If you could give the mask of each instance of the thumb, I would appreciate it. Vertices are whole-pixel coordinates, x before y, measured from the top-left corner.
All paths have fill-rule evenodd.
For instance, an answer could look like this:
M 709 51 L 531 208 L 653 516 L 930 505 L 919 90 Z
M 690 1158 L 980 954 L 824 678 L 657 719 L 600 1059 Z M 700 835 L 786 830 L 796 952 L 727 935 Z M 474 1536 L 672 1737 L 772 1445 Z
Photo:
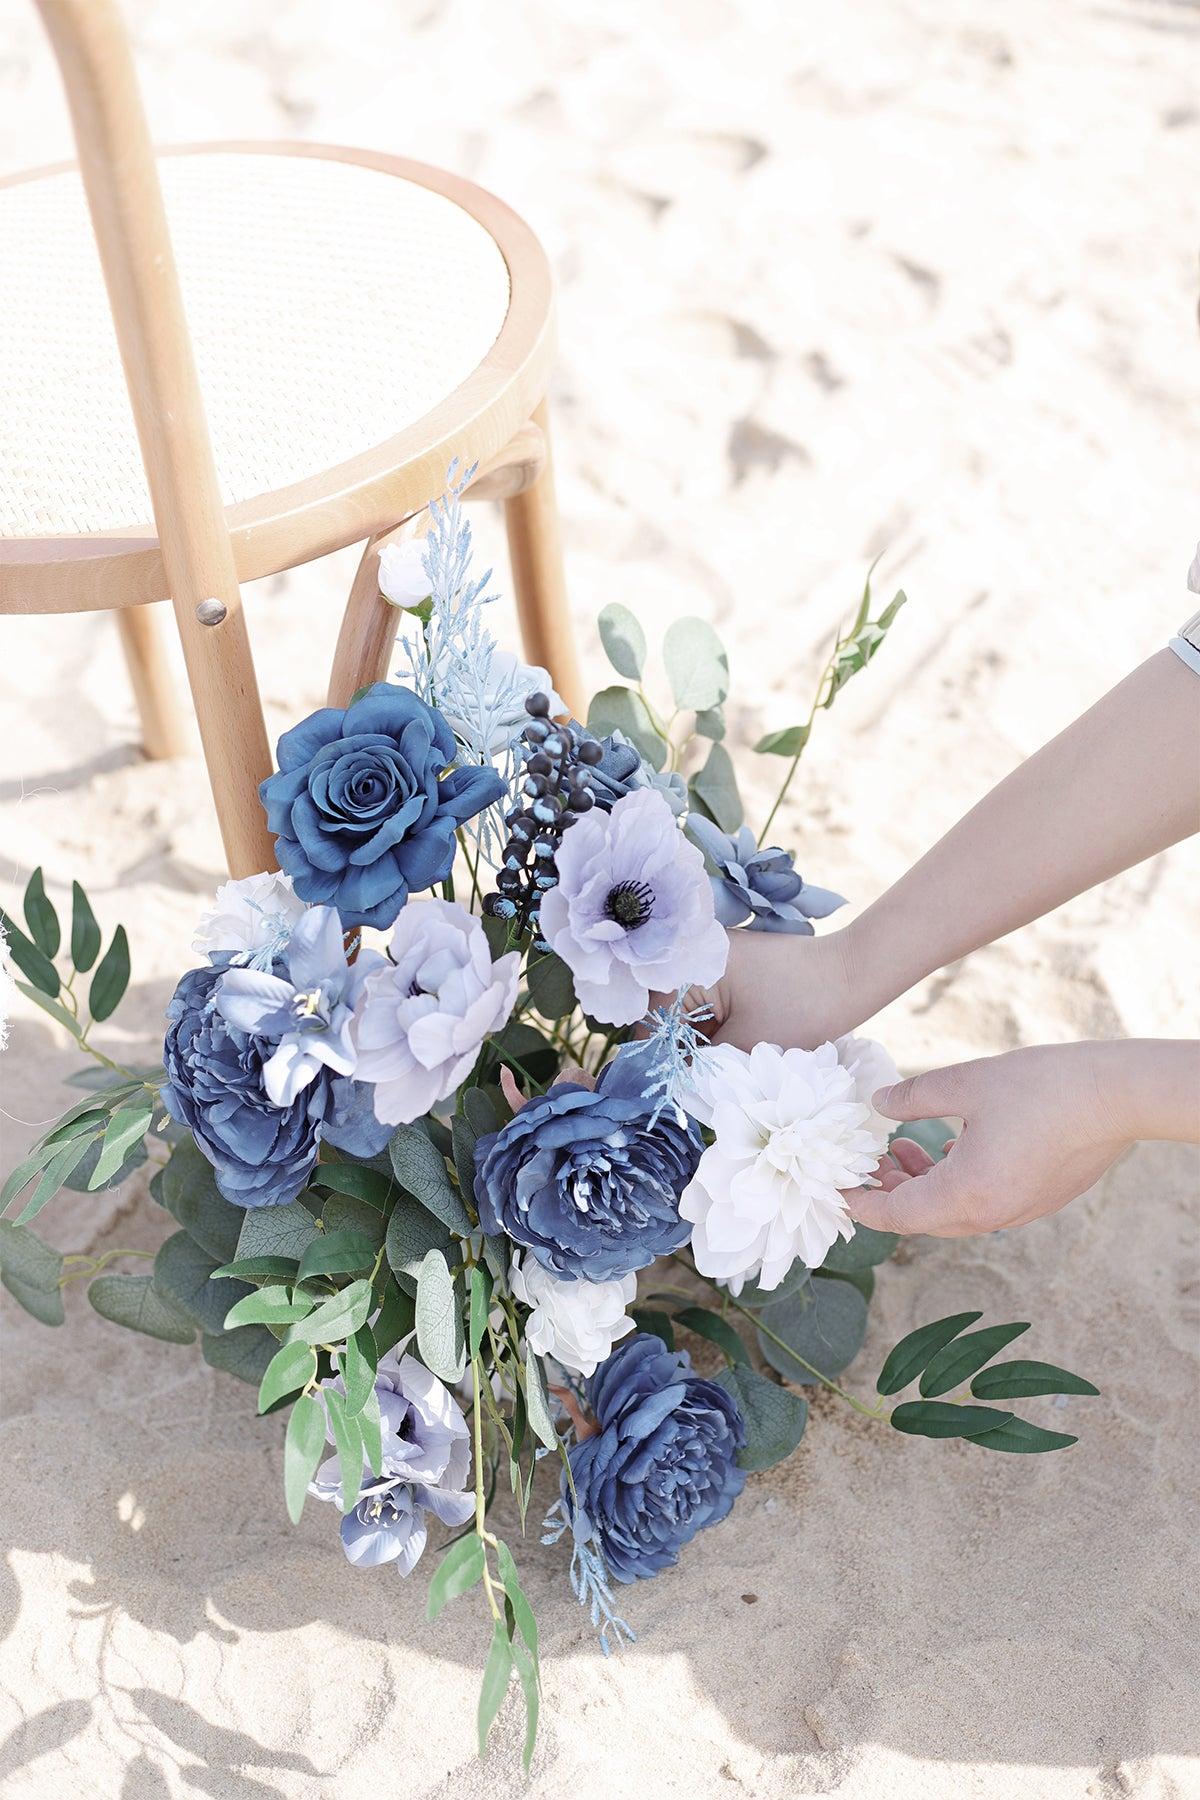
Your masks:
M 959 1068 L 951 1067 L 913 1076 L 874 1093 L 871 1103 L 883 1117 L 895 1121 L 913 1121 L 940 1117 L 946 1114 L 961 1118 L 961 1084 Z

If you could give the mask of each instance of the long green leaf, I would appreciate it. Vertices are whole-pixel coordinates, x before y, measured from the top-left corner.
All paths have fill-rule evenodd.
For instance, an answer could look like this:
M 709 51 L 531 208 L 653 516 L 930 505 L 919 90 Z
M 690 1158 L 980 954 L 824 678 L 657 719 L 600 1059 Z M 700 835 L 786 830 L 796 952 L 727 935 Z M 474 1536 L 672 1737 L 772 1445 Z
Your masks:
M 347 1414 L 353 1418 L 361 1412 L 374 1388 L 378 1359 L 374 1338 L 369 1324 L 363 1324 L 347 1341 L 339 1359 L 346 1396 Z
M 486 1756 L 488 1736 L 505 1698 L 513 1668 L 512 1651 L 504 1624 L 498 1621 L 494 1628 L 491 1646 L 484 1670 L 478 1708 L 479 1755 Z
M 6 912 L 0 909 L 0 924 L 3 928 L 7 942 L 7 949 L 12 961 L 26 976 L 36 989 L 52 998 L 60 992 L 61 982 L 54 965 L 37 946 L 20 929 Z
M 304 1321 L 314 1312 L 313 1297 L 296 1291 L 294 1298 L 283 1285 L 264 1287 L 250 1293 L 227 1310 L 224 1319 L 224 1329 L 229 1330 L 246 1325 L 285 1326 Z M 327 1341 L 322 1338 L 306 1337 L 302 1341 L 311 1342 Z
M 72 885 L 72 900 L 71 959 L 76 970 L 84 974 L 92 967 L 100 951 L 102 940 L 100 928 L 86 894 L 80 884 L 76 880 Z
M 1045 1430 L 1010 1414 L 991 1431 L 973 1436 L 972 1441 L 987 1449 L 1020 1454 L 1038 1454 L 1069 1447 L 1078 1441 L 1074 1435 Z
M 370 1240 L 363 1235 L 353 1231 L 327 1232 L 309 1245 L 300 1260 L 298 1279 L 302 1281 L 314 1276 L 355 1273 L 369 1270 L 374 1262 L 376 1251 Z
M 380 1171 L 356 1164 L 343 1162 L 320 1163 L 312 1176 L 313 1185 L 363 1201 L 379 1213 L 385 1213 L 396 1192 L 395 1183 Z
M 675 1324 L 714 1343 L 723 1351 L 730 1362 L 750 1365 L 749 1353 L 738 1332 L 724 1319 L 710 1309 L 698 1307 L 689 1307 L 681 1310 L 674 1315 Z
M 323 1408 L 311 1395 L 301 1394 L 292 1409 L 285 1438 L 284 1463 L 284 1485 L 287 1510 L 294 1524 L 298 1523 L 302 1513 L 309 1483 L 314 1475 L 326 1443 L 326 1420 Z
M 492 1288 L 492 1277 L 487 1268 L 477 1264 L 471 1268 L 470 1291 L 469 1357 L 473 1360 L 478 1354 L 486 1328 Z
M 877 1392 L 886 1395 L 897 1392 L 917 1377 L 932 1357 L 947 1343 L 981 1316 L 980 1311 L 968 1311 L 934 1321 L 913 1331 L 902 1339 L 889 1354 L 877 1381 Z
M 539 1359 L 527 1346 L 525 1364 L 525 1397 L 529 1423 L 541 1443 L 550 1450 L 558 1447 L 558 1437 L 550 1411 L 543 1373 Z
M 362 1436 L 356 1419 L 349 1415 L 344 1398 L 333 1386 L 326 1386 L 324 1395 L 339 1461 L 340 1487 L 340 1508 L 343 1514 L 349 1513 L 357 1503 L 361 1492 L 364 1463 Z
M 285 1396 L 303 1388 L 316 1377 L 317 1356 L 313 1346 L 292 1342 L 279 1347 L 261 1380 L 258 1398 L 258 1412 L 263 1413 Z
M 523 1768 L 528 1774 L 536 1744 L 540 1705 L 539 1674 L 536 1662 L 523 1642 L 514 1636 L 510 1642 L 512 1658 L 520 1680 L 526 1707 L 526 1734 L 523 1752 Z
M 427 1617 L 430 1622 L 435 1621 L 446 1604 L 472 1589 L 482 1578 L 485 1556 L 484 1544 L 473 1533 L 458 1540 L 448 1548 L 430 1582 L 427 1597 Z
M 971 1382 L 971 1391 L 977 1398 L 990 1400 L 1058 1394 L 1098 1395 L 1099 1389 L 1089 1381 L 1051 1364 L 1036 1361 L 1014 1360 L 983 1369 Z
M 993 1409 L 933 1400 L 903 1402 L 892 1411 L 890 1422 L 895 1429 L 903 1433 L 934 1438 L 976 1438 L 1010 1422 L 1012 1414 Z
M 293 1326 L 292 1337 L 313 1344 L 337 1344 L 350 1336 L 365 1322 L 371 1303 L 371 1285 L 366 1279 L 359 1279 L 326 1300 L 305 1318 Z
M 40 866 L 34 870 L 26 887 L 23 903 L 24 915 L 33 941 L 48 959 L 53 959 L 57 954 L 61 941 L 61 932 L 56 910 L 45 892 L 43 872 Z
M 955 1338 L 930 1359 L 920 1378 L 919 1390 L 923 1397 L 934 1397 L 949 1392 L 970 1377 L 1009 1343 L 1029 1329 L 1029 1322 L 1015 1322 L 1010 1324 L 993 1326 Z
M 71 1034 L 78 1041 L 82 1036 L 82 1028 L 78 1020 L 58 1001 L 29 983 L 17 980 L 14 984 L 24 995 Z
M 501 1579 L 507 1596 L 513 1610 L 515 1622 L 537 1667 L 539 1652 L 536 1619 L 520 1585 L 518 1569 L 508 1545 L 502 1541 L 497 1542 L 497 1557 Z
M 134 1145 L 141 1145 L 153 1117 L 153 1105 L 147 1097 L 134 1101 L 113 1113 L 105 1130 L 99 1158 L 88 1182 L 88 1190 L 93 1191 L 104 1185 L 122 1167 Z
M 108 949 L 97 968 L 92 980 L 89 992 L 89 1008 L 92 1018 L 98 1022 L 110 1017 L 124 995 L 130 976 L 130 963 L 128 941 L 124 926 L 118 925 Z
M 55 1156 L 45 1167 L 29 1199 L 15 1222 L 20 1226 L 29 1223 L 61 1188 L 67 1176 L 81 1161 L 93 1139 L 86 1132 L 69 1139 Z

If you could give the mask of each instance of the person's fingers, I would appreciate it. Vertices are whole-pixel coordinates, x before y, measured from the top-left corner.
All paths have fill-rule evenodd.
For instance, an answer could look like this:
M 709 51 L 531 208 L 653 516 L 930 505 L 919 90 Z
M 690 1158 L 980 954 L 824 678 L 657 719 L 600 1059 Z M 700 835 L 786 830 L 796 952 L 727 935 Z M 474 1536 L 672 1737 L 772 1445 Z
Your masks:
M 963 1084 L 961 1066 L 953 1066 L 914 1076 L 878 1091 L 873 1096 L 873 1105 L 884 1118 L 899 1121 L 916 1121 L 948 1114 L 960 1118 Z
M 960 1160 L 953 1155 L 916 1176 L 907 1178 L 892 1188 L 860 1189 L 846 1196 L 853 1219 L 871 1228 L 908 1235 L 919 1234 L 954 1236 L 989 1229 L 975 1209 L 968 1178 L 955 1166 Z
M 912 1140 L 901 1136 L 893 1139 L 888 1153 L 909 1178 L 921 1175 L 933 1166 L 934 1159 L 924 1148 Z

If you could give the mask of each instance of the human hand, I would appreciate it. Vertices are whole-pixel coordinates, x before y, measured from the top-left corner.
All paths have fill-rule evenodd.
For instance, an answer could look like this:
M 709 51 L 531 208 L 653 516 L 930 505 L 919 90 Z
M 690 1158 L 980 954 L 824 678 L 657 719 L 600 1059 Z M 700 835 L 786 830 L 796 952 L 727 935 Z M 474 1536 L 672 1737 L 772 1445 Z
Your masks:
M 887 1178 L 879 1189 L 859 1189 L 846 1197 L 853 1217 L 861 1223 L 881 1230 L 948 1236 L 979 1234 L 1026 1223 L 1058 1210 L 1092 1186 L 1136 1135 L 1122 1125 L 1099 1074 L 1097 1052 L 1116 1047 L 1079 1044 L 1023 1049 L 915 1076 L 873 1096 L 875 1105 L 887 1118 L 909 1121 L 947 1116 L 963 1118 L 964 1130 L 941 1162 L 934 1164 L 905 1139 L 894 1139 L 891 1154 L 909 1180 Z
M 688 1005 L 708 1005 L 713 1016 L 701 1027 L 714 1043 L 727 1043 L 748 1051 L 760 1042 L 810 1049 L 847 1033 L 866 1016 L 857 1014 L 838 932 L 808 936 L 736 929 L 729 932 L 729 960 L 722 979 L 710 989 L 693 988 L 688 995 Z

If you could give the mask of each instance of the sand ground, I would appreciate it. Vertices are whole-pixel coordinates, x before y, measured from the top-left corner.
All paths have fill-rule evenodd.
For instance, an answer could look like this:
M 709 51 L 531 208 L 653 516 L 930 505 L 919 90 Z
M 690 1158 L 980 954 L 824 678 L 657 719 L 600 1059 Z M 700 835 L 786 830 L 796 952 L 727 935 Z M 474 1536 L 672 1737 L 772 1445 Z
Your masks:
M 1187 607 L 1182 578 L 1196 537 L 1195 305 L 1198 7 L 1183 0 L 858 1 L 853 8 L 740 0 L 599 4 L 216 0 L 203 9 L 139 0 L 131 9 L 159 136 L 308 135 L 416 153 L 495 186 L 540 230 L 561 279 L 560 477 L 573 604 L 596 684 L 603 674 L 589 621 L 618 597 L 656 628 L 698 610 L 724 630 L 734 658 L 736 742 L 792 720 L 871 557 L 912 599 L 887 652 L 823 722 L 785 832 L 811 877 L 867 901 L 996 779 L 1163 641 Z M 1196 1554 L 1197 1159 L 1183 1150 L 1142 1147 L 1064 1216 L 988 1242 L 915 1241 L 881 1274 L 867 1347 L 847 1379 L 868 1388 L 884 1351 L 909 1326 L 963 1305 L 1036 1321 L 1030 1350 L 1093 1374 L 1104 1393 L 1052 1416 L 1082 1436 L 1069 1455 L 1023 1460 L 894 1437 L 820 1400 L 793 1464 L 752 1482 L 730 1523 L 694 1544 L 679 1571 L 630 1595 L 638 1649 L 603 1663 L 553 1550 L 523 1556 L 545 1644 L 546 1723 L 529 1788 L 515 1772 L 516 1714 L 482 1768 L 471 1740 L 483 1627 L 467 1602 L 426 1626 L 422 1584 L 350 1571 L 323 1510 L 289 1528 L 279 1497 L 280 1431 L 249 1416 L 247 1391 L 181 1351 L 106 1327 L 76 1294 L 65 1330 L 39 1328 L 4 1301 L 3 1456 L 7 1552 L 0 1613 L 0 1780 L 13 1800 L 481 1796 L 840 1796 L 844 1800 L 1177 1800 L 1200 1793 Z M 198 909 L 222 873 L 201 765 L 141 762 L 114 632 L 92 616 L 3 625 L 3 901 L 42 863 L 55 895 L 76 875 L 134 941 L 134 985 L 110 1041 L 136 1058 L 152 1052 Z M 1198 850 L 1193 843 L 1112 883 L 897 1002 L 876 1026 L 905 1068 L 1083 1034 L 1193 1032 Z M 248 605 L 273 730 L 319 703 L 352 555 L 257 585 Z M 65 118 L 32 9 L 14 2 L 0 15 L 0 168 L 66 154 Z M 72 1097 L 56 1083 L 70 1060 L 50 1023 L 21 1004 L 4 1068 L 4 1164 Z M 155 1244 L 162 1222 L 136 1180 L 118 1195 L 69 1199 L 44 1217 L 67 1248 Z M 479 515 L 483 553 L 502 559 L 497 520 Z

